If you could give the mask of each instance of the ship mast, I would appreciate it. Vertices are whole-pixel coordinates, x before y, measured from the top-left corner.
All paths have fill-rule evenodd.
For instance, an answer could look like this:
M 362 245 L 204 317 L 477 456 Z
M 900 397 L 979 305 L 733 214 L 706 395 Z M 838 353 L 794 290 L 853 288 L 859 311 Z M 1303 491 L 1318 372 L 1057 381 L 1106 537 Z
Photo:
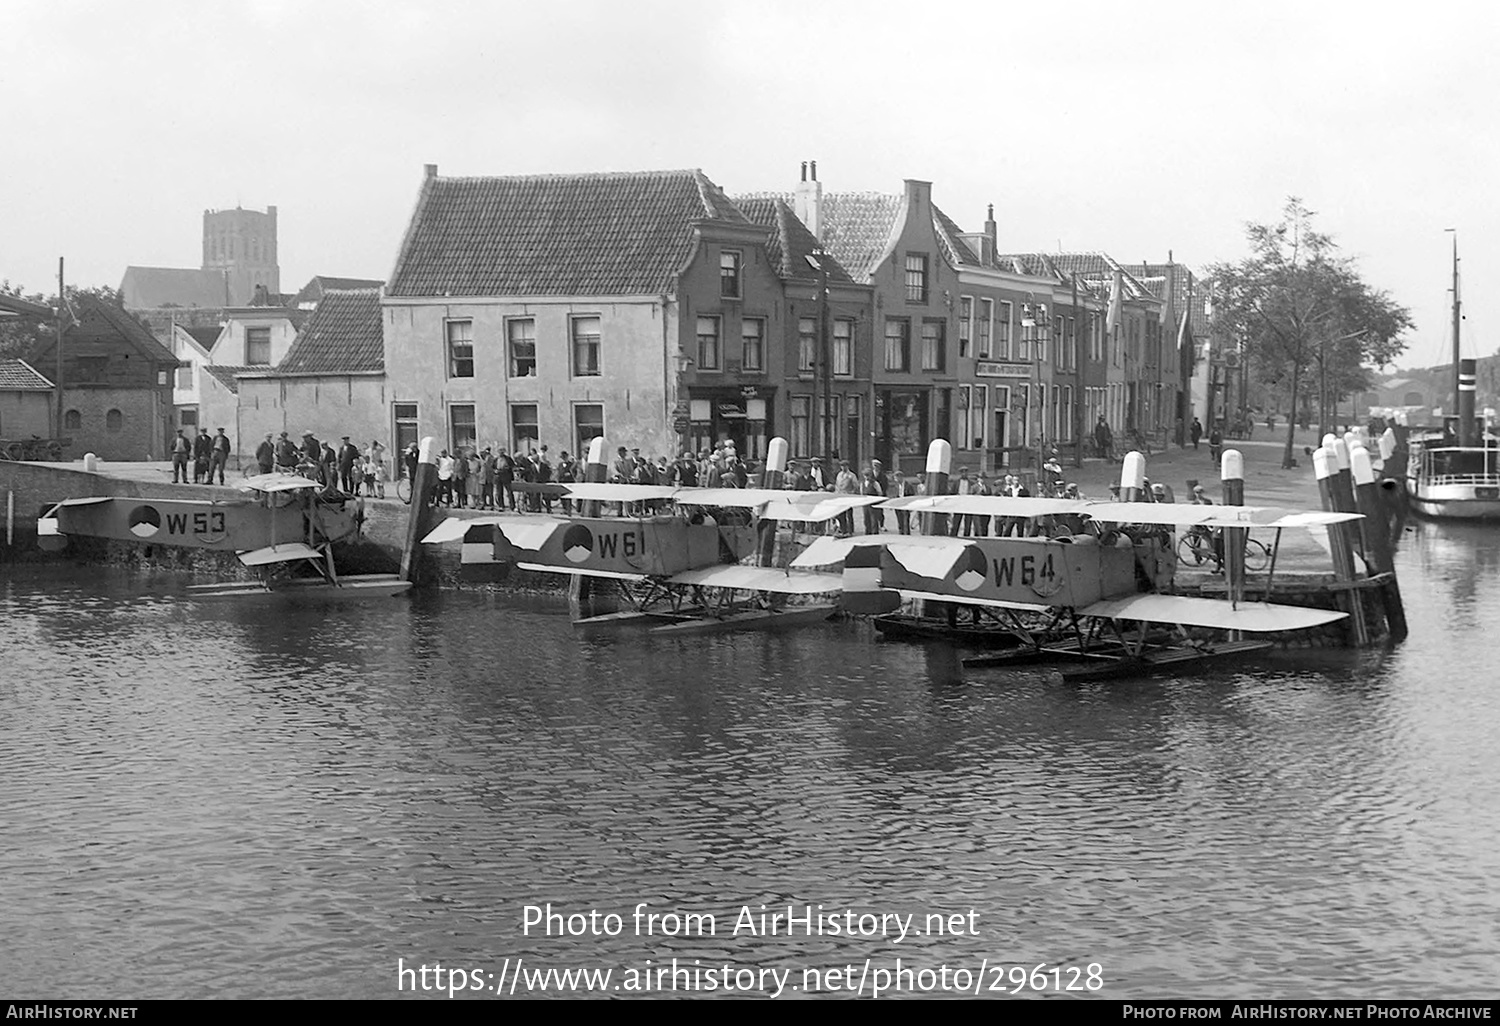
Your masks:
M 1447 229 L 1453 233 L 1452 284 L 1453 300 L 1452 304 L 1453 366 L 1453 410 L 1457 415 L 1459 403 L 1460 368 L 1461 354 L 1460 335 L 1461 313 L 1461 301 L 1459 289 L 1459 263 L 1456 242 L 1456 229 Z

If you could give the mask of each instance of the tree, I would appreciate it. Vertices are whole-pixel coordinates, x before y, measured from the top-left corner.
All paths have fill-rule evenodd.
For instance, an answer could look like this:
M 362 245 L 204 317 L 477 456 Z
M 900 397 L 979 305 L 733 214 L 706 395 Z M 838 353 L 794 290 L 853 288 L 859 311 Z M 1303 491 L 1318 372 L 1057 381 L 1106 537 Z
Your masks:
M 1331 236 L 1314 230 L 1314 214 L 1296 196 L 1288 199 L 1278 224 L 1248 224 L 1246 231 L 1251 255 L 1239 262 L 1216 265 L 1211 272 L 1215 285 L 1215 332 L 1238 339 L 1266 376 L 1285 381 L 1291 399 L 1282 467 L 1292 467 L 1297 404 L 1310 373 L 1316 368 L 1321 383 L 1320 398 L 1362 385 L 1364 364 L 1387 365 L 1405 348 L 1404 333 L 1413 326 L 1409 310 L 1395 302 L 1388 292 L 1371 287 L 1360 276 L 1352 259 L 1340 255 Z
M 0 319 L 0 358 L 23 358 L 56 336 L 56 317 L 41 321 L 26 317 Z M 119 291 L 109 286 L 66 286 L 65 290 L 69 303 L 63 314 L 65 325 L 70 322 L 70 311 L 74 298 L 80 295 L 89 295 L 117 306 L 123 305 Z M 58 305 L 56 293 L 46 296 L 40 293 L 27 293 L 22 287 L 4 279 L 0 284 L 0 295 L 16 297 L 37 305 L 56 310 Z

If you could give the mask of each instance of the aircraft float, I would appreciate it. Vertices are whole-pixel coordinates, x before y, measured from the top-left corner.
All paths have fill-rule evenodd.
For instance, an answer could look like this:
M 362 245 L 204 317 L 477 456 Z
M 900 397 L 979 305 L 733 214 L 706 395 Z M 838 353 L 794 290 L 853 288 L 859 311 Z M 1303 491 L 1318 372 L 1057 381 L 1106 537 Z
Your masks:
M 196 598 L 296 597 L 301 598 L 369 598 L 396 595 L 410 589 L 410 583 L 390 574 L 338 575 L 332 555 L 332 544 L 357 536 L 361 519 L 344 498 L 326 498 L 316 482 L 297 475 L 274 473 L 246 478 L 235 485 L 247 496 L 226 500 L 185 500 L 130 497 L 86 497 L 63 500 L 48 508 L 38 521 L 39 544 L 54 551 L 65 547 L 70 535 L 236 553 L 241 564 L 261 572 L 259 582 L 234 582 L 189 587 L 188 593 Z

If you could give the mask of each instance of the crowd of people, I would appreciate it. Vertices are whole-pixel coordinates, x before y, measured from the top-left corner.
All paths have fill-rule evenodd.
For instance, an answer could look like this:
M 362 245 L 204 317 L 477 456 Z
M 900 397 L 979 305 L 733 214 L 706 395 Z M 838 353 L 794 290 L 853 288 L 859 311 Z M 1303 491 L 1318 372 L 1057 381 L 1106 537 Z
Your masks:
M 210 436 L 205 428 L 200 428 L 198 434 L 191 439 L 187 437 L 184 429 L 179 429 L 171 444 L 171 456 L 173 471 L 173 483 L 188 483 L 188 473 L 191 468 L 192 484 L 211 484 L 216 475 L 218 484 L 225 484 L 224 471 L 233 448 L 224 428 L 220 427 L 215 435 Z
M 278 437 L 268 432 L 257 447 L 255 459 L 259 473 L 281 472 L 299 474 L 317 482 L 327 491 L 337 491 L 349 496 L 385 497 L 385 484 L 390 476 L 384 446 L 375 439 L 364 450 L 351 441 L 350 436 L 342 436 L 340 445 L 336 448 L 326 441 L 319 441 L 311 431 L 303 431 L 300 445 L 293 442 L 284 430 Z

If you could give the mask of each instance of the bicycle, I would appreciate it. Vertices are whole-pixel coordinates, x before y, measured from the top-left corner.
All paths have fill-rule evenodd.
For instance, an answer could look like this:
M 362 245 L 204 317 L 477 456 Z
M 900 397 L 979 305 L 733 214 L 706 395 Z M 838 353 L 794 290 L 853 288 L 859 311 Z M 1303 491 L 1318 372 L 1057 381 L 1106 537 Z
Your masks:
M 1190 528 L 1178 542 L 1177 551 L 1179 562 L 1196 566 L 1212 561 L 1216 571 L 1223 571 L 1221 531 L 1216 529 L 1211 532 L 1198 528 Z M 1248 536 L 1245 540 L 1244 566 L 1247 571 L 1256 572 L 1263 570 L 1269 565 L 1271 554 L 1267 545 Z
M 412 481 L 410 477 L 404 476 L 395 483 L 395 490 L 398 498 L 405 504 L 410 504 L 412 500 Z

